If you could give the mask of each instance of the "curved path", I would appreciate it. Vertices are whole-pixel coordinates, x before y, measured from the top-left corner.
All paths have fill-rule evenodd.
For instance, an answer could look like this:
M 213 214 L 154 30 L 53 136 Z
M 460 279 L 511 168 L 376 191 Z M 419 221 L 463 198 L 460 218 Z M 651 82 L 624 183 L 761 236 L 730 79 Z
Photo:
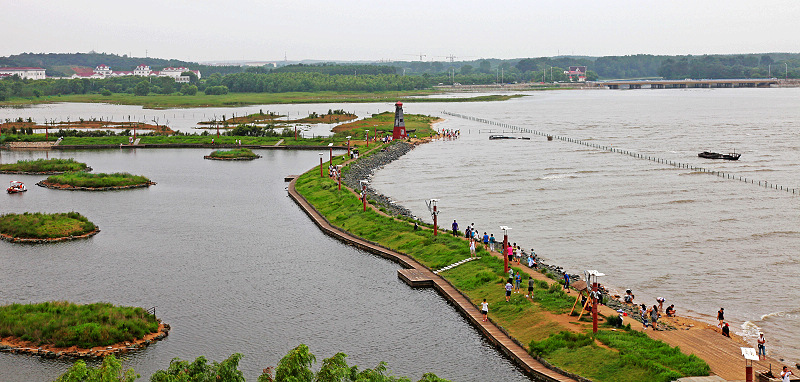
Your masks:
M 358 237 L 330 224 L 304 197 L 297 192 L 295 185 L 297 178 L 291 181 L 288 189 L 289 195 L 324 233 L 328 235 L 360 249 L 383 257 L 396 262 L 407 268 L 398 272 L 398 276 L 411 285 L 431 286 L 457 308 L 459 312 L 495 346 L 503 353 L 510 358 L 529 376 L 538 381 L 569 381 L 578 382 L 575 378 L 568 377 L 546 367 L 531 356 L 526 350 L 490 321 L 482 322 L 482 315 L 477 307 L 447 281 L 407 255 L 394 251 Z

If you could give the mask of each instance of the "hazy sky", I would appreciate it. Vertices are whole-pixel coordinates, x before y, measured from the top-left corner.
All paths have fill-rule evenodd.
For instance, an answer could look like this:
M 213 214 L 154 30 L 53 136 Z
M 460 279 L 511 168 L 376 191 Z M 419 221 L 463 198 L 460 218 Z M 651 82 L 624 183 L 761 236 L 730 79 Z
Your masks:
M 289 60 L 315 59 L 328 60 L 419 60 L 420 52 L 426 61 L 442 61 L 452 54 L 459 60 L 552 56 L 560 54 L 588 55 L 741 53 L 800 52 L 800 0 L 754 1 L 729 0 L 591 1 L 438 1 L 434 0 L 376 1 L 342 0 L 338 1 L 202 0 L 139 0 L 125 1 L 103 0 L 0 0 L 0 56 L 29 52 L 101 52 L 167 58 L 195 61 L 235 60 L 282 60 L 285 53 Z

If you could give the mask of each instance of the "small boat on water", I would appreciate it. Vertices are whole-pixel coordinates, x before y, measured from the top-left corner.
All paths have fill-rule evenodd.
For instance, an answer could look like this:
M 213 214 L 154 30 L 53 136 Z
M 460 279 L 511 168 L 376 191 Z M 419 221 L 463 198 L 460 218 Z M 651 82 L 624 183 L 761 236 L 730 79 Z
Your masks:
M 16 181 L 12 181 L 11 180 L 10 185 L 7 189 L 7 193 L 11 194 L 15 193 L 19 193 L 27 191 L 27 189 L 23 182 Z
M 734 153 L 724 154 L 713 152 L 705 151 L 698 154 L 698 157 L 709 159 L 715 159 L 734 160 L 734 161 L 739 159 L 741 155 L 740 153 Z
M 489 138 L 489 140 L 494 140 L 511 139 L 515 139 L 530 140 L 530 138 L 528 137 L 518 137 L 502 135 L 490 135 Z

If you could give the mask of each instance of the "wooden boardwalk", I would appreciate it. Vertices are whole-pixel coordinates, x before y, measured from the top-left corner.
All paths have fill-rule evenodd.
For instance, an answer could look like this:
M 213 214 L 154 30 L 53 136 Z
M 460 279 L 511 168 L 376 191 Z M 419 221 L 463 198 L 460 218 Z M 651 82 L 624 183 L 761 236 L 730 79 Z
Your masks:
M 397 262 L 406 268 L 397 272 L 399 277 L 414 287 L 413 283 L 428 283 L 443 297 L 455 306 L 457 310 L 497 348 L 508 357 L 530 377 L 536 381 L 568 381 L 577 382 L 577 379 L 560 373 L 547 367 L 532 357 L 526 350 L 490 321 L 484 322 L 482 315 L 477 307 L 465 296 L 443 278 L 435 274 L 429 269 L 408 256 L 355 236 L 331 224 L 301 195 L 295 189 L 296 178 L 291 181 L 288 189 L 289 195 L 324 233 L 363 250 Z

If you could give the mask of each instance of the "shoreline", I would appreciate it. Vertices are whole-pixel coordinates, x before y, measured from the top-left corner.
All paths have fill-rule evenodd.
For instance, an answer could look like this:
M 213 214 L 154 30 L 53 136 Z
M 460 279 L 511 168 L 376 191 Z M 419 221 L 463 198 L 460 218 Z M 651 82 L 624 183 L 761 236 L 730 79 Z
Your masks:
M 58 175 L 63 174 L 67 172 L 73 172 L 73 170 L 63 171 L 43 171 L 39 172 L 35 171 L 15 171 L 1 170 L 0 174 L 11 175 Z M 93 170 L 90 166 L 85 169 L 81 170 L 74 170 L 75 171 L 91 172 Z
M 51 183 L 44 181 L 37 182 L 36 185 L 42 187 L 50 189 L 64 190 L 73 191 L 108 191 L 130 189 L 140 188 L 144 188 L 149 187 L 156 184 L 156 182 L 151 181 L 141 184 L 122 186 L 94 187 L 90 187 L 74 186 L 62 184 Z
M 0 233 L 0 240 L 16 243 L 39 244 L 56 242 L 83 239 L 88 238 L 97 234 L 100 232 L 99 227 L 93 231 L 89 232 L 85 234 L 75 236 L 75 235 L 68 236 L 55 238 L 16 238 L 9 235 Z
M 47 359 L 101 359 L 107 355 L 126 353 L 130 351 L 142 350 L 155 342 L 167 337 L 171 328 L 169 324 L 159 321 L 159 326 L 156 332 L 147 334 L 143 338 L 105 346 L 98 346 L 87 349 L 74 346 L 66 348 L 62 348 L 47 344 L 39 345 L 13 337 L 0 338 L 0 352 L 38 356 Z

